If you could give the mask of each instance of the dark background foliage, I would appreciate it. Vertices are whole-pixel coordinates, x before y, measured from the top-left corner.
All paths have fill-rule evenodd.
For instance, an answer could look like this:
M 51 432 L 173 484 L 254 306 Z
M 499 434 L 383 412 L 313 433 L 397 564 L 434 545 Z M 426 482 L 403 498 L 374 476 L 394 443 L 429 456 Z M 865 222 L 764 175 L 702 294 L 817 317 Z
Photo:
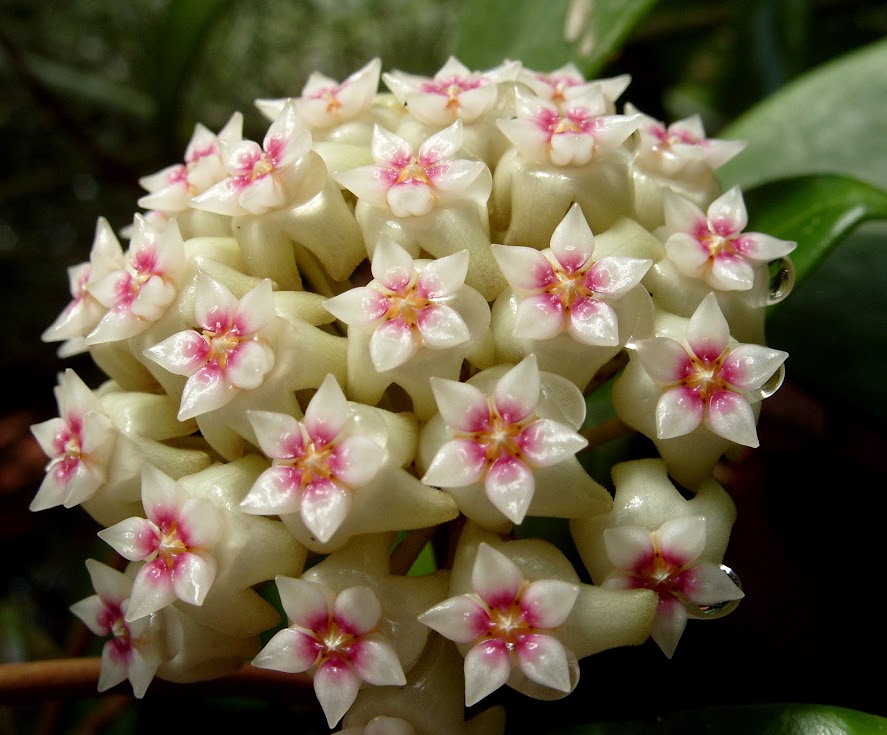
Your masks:
M 260 137 L 265 125 L 252 106 L 253 98 L 297 95 L 311 69 L 341 79 L 377 54 L 385 67 L 432 74 L 455 48 L 472 48 L 465 35 L 483 8 L 466 0 L 335 0 L 258 0 L 250 4 L 213 0 L 112 3 L 3 0 L 0 32 L 0 127 L 4 144 L 0 202 L 0 314 L 4 314 L 0 374 L 5 389 L 0 405 L 0 551 L 5 562 L 0 581 L 0 657 L 7 662 L 97 651 L 66 608 L 89 593 L 83 558 L 110 556 L 95 539 L 95 526 L 81 510 L 27 511 L 42 474 L 43 456 L 26 427 L 57 414 L 52 392 L 58 370 L 71 366 L 94 387 L 102 378 L 85 357 L 62 362 L 38 337 L 69 299 L 65 269 L 87 258 L 97 216 L 105 216 L 116 230 L 130 222 L 141 192 L 136 179 L 178 160 L 196 121 L 218 131 L 234 109 L 245 112 L 247 136 Z M 881 371 L 884 357 L 870 357 L 867 344 L 850 344 L 823 355 L 814 322 L 802 329 L 781 311 L 774 319 L 770 342 L 791 352 L 788 383 L 765 407 L 760 429 L 762 447 L 719 469 L 719 477 L 735 496 L 740 515 L 726 561 L 738 571 L 749 595 L 735 613 L 717 623 L 691 623 L 673 661 L 667 661 L 653 645 L 605 652 L 585 661 L 579 690 L 565 703 L 530 703 L 503 693 L 515 733 L 532 718 L 567 724 L 595 720 L 623 720 L 691 707 L 773 701 L 824 702 L 887 715 L 883 694 L 882 542 L 885 441 L 878 406 L 887 405 L 884 394 L 866 397 L 842 381 L 842 362 L 865 359 Z M 629 72 L 633 80 L 625 97 L 646 113 L 671 121 L 698 111 L 711 135 L 791 80 L 815 66 L 881 38 L 887 33 L 887 6 L 862 0 L 674 0 L 657 3 L 617 51 L 600 60 L 600 77 Z M 114 732 L 140 732 L 167 725 L 150 692 L 145 701 L 88 699 L 67 708 L 27 707 L 0 708 L 0 731 L 64 731 L 93 722 Z M 168 687 L 156 696 L 188 703 L 204 728 L 217 723 L 268 726 L 279 716 L 298 714 L 301 731 L 328 732 L 311 708 L 203 697 Z M 800 304 L 832 299 L 838 323 L 877 318 L 887 270 L 882 263 L 851 293 L 829 291 L 834 275 L 798 290 Z M 870 236 L 850 248 L 884 247 Z

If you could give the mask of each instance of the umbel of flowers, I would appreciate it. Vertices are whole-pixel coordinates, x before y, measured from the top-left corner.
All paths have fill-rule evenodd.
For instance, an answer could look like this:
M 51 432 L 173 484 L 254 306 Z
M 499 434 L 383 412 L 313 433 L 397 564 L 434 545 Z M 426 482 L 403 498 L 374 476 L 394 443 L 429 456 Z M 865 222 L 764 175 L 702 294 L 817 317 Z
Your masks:
M 671 658 L 689 621 L 727 613 L 744 594 L 722 561 L 735 512 L 729 496 L 711 477 L 720 456 L 738 446 L 755 447 L 759 402 L 779 387 L 785 353 L 762 345 L 771 267 L 786 268 L 794 244 L 749 231 L 741 191 L 720 192 L 714 170 L 743 146 L 707 138 L 695 117 L 667 126 L 632 109 L 616 110 L 629 78 L 587 80 L 571 65 L 543 74 L 512 61 L 479 73 L 451 58 L 434 77 L 386 73 L 376 59 L 341 83 L 314 73 L 298 97 L 256 103 L 271 122 L 261 144 L 244 138 L 238 112 L 217 135 L 199 124 L 181 162 L 141 180 L 147 190 L 123 247 L 107 221 L 99 220 L 89 262 L 70 268 L 71 302 L 44 334 L 65 356 L 87 351 L 109 379 L 92 390 L 70 369 L 56 387 L 60 417 L 32 427 L 50 462 L 31 509 L 81 505 L 102 527 L 97 534 L 121 556 L 120 570 L 87 560 L 96 594 L 71 608 L 95 633 L 109 637 L 102 656 L 101 691 L 128 679 L 139 698 L 155 678 L 188 682 L 221 676 L 245 664 L 310 676 L 330 727 L 363 733 L 500 732 L 502 714 L 490 710 L 465 723 L 464 711 L 505 685 L 540 700 L 566 697 L 577 685 L 582 657 L 651 639 Z M 582 469 L 596 427 L 586 425 L 585 398 L 611 381 L 614 420 L 649 437 L 659 456 L 613 466 L 615 497 Z M 567 519 L 585 568 L 576 569 L 549 540 L 522 537 L 521 523 L 530 516 Z M 426 541 L 438 551 L 435 573 L 407 574 Z M 278 589 L 282 614 L 259 593 L 270 583 Z

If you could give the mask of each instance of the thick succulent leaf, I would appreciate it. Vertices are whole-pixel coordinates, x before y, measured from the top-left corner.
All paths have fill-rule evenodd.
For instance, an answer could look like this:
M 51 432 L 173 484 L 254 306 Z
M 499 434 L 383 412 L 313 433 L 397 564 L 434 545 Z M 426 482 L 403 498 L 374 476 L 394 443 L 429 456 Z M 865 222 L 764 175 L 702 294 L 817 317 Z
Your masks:
M 676 712 L 647 720 L 615 723 L 597 723 L 556 731 L 561 735 L 683 735 L 687 733 L 716 732 L 720 735 L 786 735 L 824 733 L 831 735 L 887 735 L 887 719 L 858 711 L 833 706 L 810 704 L 761 704 L 743 706 L 702 709 L 694 711 Z
M 486 69 L 500 64 L 504 58 L 521 59 L 526 67 L 541 71 L 549 71 L 570 61 L 574 62 L 588 78 L 593 78 L 614 51 L 618 49 L 630 31 L 655 6 L 655 0 L 636 0 L 630 3 L 619 0 L 597 0 L 593 2 L 558 0 L 539 2 L 532 0 L 489 0 L 485 2 L 465 3 L 455 55 L 472 69 Z

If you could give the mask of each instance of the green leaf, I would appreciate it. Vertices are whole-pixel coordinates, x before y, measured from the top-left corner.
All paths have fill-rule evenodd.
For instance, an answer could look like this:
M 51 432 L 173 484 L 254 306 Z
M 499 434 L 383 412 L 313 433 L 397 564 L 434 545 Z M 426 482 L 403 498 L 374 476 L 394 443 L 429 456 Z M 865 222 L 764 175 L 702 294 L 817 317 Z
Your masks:
M 887 218 L 887 192 L 851 177 L 825 176 L 808 176 L 770 182 L 744 193 L 750 216 L 748 230 L 766 233 L 778 238 L 796 241 L 798 246 L 791 256 L 798 284 L 817 267 L 834 246 L 841 242 L 859 225 L 867 220 Z
M 649 720 L 619 723 L 599 723 L 559 731 L 561 735 L 685 735 L 689 733 L 717 733 L 721 735 L 847 735 L 887 735 L 887 719 L 855 710 L 824 705 L 792 704 L 766 704 L 707 709 L 675 713 Z
M 887 97 L 887 39 L 876 43 L 809 72 L 754 107 L 717 136 L 747 140 L 749 144 L 746 150 L 718 171 L 726 185 L 739 184 L 746 188 L 766 181 L 803 174 L 838 173 L 858 177 L 883 188 L 887 188 Z
M 156 121 L 161 141 L 167 146 L 179 147 L 178 139 L 182 132 L 179 127 L 182 122 L 180 114 L 182 96 L 189 77 L 199 58 L 202 46 L 212 25 L 220 16 L 222 11 L 230 4 L 230 0 L 178 0 L 170 5 L 166 17 L 161 26 L 158 40 L 151 54 L 151 64 L 156 76 L 154 86 L 156 110 Z
M 588 78 L 594 77 L 620 46 L 633 28 L 655 6 L 656 0 L 546 0 L 476 0 L 465 4 L 455 54 L 470 68 L 484 69 L 498 65 L 506 58 L 519 59 L 529 68 L 547 71 L 561 66 L 570 61 L 574 62 Z

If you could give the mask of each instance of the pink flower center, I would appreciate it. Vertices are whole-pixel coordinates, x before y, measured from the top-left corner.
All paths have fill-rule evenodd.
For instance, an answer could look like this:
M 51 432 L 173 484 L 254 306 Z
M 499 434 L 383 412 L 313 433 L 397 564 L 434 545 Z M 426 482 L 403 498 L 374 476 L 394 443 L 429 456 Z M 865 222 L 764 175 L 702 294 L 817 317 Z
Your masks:
M 654 151 L 662 153 L 670 152 L 672 146 L 676 144 L 695 145 L 700 145 L 703 141 L 684 130 L 678 131 L 671 131 L 662 126 L 654 125 L 650 125 L 647 129 L 650 134 L 657 139 L 657 143 L 653 146 Z
M 319 480 L 335 481 L 337 474 L 333 466 L 335 458 L 336 443 L 334 439 L 330 441 L 316 441 L 309 439 L 305 442 L 302 452 L 294 459 L 275 461 L 275 464 L 284 464 L 301 471 L 300 487 L 304 488 Z
M 321 100 L 325 102 L 327 106 L 326 110 L 328 114 L 333 114 L 339 111 L 342 105 L 338 98 L 338 93 L 345 85 L 339 87 L 328 87 L 320 89 L 308 95 L 306 99 L 317 100 Z
M 422 84 L 421 91 L 426 93 L 442 95 L 448 97 L 447 108 L 455 108 L 460 106 L 459 99 L 459 95 L 463 92 L 475 89 L 485 85 L 487 81 L 483 76 L 475 78 L 466 78 L 452 77 L 444 79 L 428 81 Z
M 654 532 L 650 534 L 653 547 L 653 556 L 644 568 L 628 573 L 633 579 L 634 587 L 650 589 L 656 592 L 660 598 L 670 596 L 682 598 L 682 590 L 683 586 L 679 577 L 688 568 L 690 564 L 677 564 L 667 560 L 659 541 L 658 533 Z
M 549 143 L 555 135 L 567 133 L 592 134 L 596 127 L 595 118 L 588 110 L 580 107 L 562 111 L 558 111 L 547 108 L 540 110 L 535 119 L 536 124 L 547 136 Z
M 388 302 L 388 307 L 384 317 L 387 321 L 396 320 L 401 320 L 412 328 L 418 328 L 418 321 L 423 311 L 433 304 L 431 300 L 421 294 L 416 282 L 414 280 L 411 284 L 397 291 L 387 291 L 383 293 Z
M 457 436 L 470 439 L 484 449 L 487 463 L 491 464 L 504 455 L 520 460 L 523 456 L 523 450 L 520 439 L 521 435 L 528 425 L 534 421 L 535 417 L 531 415 L 520 421 L 515 422 L 501 416 L 489 398 L 489 416 L 480 430 L 471 433 L 457 432 Z
M 690 354 L 690 367 L 687 376 L 678 384 L 694 390 L 703 400 L 707 403 L 716 392 L 725 390 L 733 391 L 733 389 L 725 378 L 721 377 L 720 373 L 725 359 L 729 353 L 725 350 L 720 356 L 713 360 L 704 360 L 694 355 Z
M 491 623 L 488 633 L 482 637 L 485 639 L 496 638 L 502 641 L 510 651 L 525 636 L 534 631 L 534 627 L 528 621 L 521 607 L 521 597 L 526 584 L 525 582 L 523 588 L 514 601 L 505 606 L 487 608 Z

